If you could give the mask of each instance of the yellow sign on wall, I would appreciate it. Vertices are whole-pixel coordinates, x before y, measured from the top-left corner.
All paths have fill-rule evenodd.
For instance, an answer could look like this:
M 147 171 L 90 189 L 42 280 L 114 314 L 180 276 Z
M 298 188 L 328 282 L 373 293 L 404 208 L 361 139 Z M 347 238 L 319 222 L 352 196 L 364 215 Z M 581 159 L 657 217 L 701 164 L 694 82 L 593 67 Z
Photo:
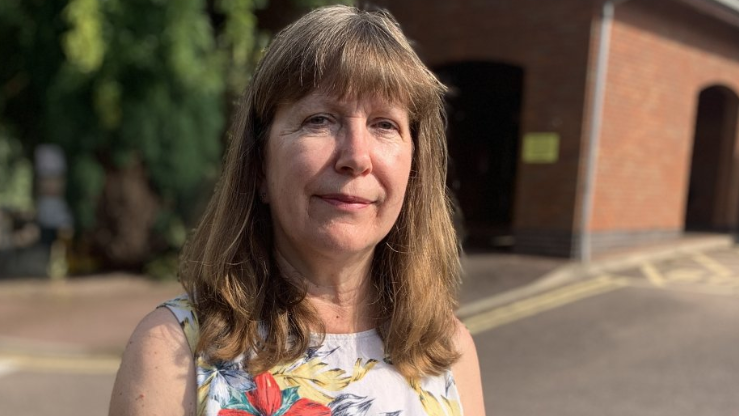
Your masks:
M 539 132 L 535 133 L 527 133 L 523 139 L 522 160 L 526 163 L 554 163 L 558 161 L 559 153 L 559 147 L 560 139 L 559 134 L 551 132 Z

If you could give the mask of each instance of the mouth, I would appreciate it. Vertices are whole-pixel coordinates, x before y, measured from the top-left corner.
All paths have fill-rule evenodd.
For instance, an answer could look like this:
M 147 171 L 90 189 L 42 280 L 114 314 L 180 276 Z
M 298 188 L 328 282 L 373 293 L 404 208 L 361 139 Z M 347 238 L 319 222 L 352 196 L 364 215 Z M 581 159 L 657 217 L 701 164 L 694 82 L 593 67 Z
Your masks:
M 325 194 L 321 195 L 317 195 L 317 197 L 327 203 L 340 208 L 349 209 L 360 209 L 368 206 L 374 203 L 374 201 L 357 196 L 344 194 Z

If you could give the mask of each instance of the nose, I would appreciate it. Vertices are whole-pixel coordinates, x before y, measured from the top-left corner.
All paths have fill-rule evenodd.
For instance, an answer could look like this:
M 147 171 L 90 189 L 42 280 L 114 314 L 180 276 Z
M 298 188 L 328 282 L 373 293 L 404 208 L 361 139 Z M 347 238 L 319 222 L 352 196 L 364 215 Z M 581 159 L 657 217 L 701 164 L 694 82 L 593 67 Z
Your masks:
M 338 139 L 338 154 L 335 165 L 335 168 L 338 172 L 355 176 L 361 176 L 372 172 L 371 146 L 371 140 L 370 133 L 364 120 L 358 120 L 352 119 L 343 126 L 342 133 Z

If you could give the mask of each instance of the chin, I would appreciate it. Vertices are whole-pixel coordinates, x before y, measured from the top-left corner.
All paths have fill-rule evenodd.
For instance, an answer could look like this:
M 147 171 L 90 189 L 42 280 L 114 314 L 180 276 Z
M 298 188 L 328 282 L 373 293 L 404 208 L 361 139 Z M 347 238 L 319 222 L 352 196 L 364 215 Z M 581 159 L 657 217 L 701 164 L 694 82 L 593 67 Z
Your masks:
M 352 241 L 336 240 L 328 240 L 316 244 L 317 248 L 321 249 L 329 254 L 336 255 L 344 254 L 349 255 L 365 253 L 369 251 L 373 251 L 376 244 L 369 244 Z
M 381 239 L 358 238 L 356 230 L 354 233 L 349 232 L 335 233 L 325 233 L 307 240 L 312 242 L 311 245 L 317 249 L 325 252 L 330 255 L 339 255 L 343 253 L 348 255 L 365 253 L 369 251 L 373 251 L 375 247 Z

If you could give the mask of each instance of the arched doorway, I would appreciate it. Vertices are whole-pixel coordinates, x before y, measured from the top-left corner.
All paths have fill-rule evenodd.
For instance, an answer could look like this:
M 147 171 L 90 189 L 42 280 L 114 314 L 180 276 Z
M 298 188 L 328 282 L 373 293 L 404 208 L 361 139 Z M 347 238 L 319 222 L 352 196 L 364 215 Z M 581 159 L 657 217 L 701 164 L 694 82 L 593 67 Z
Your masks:
M 447 95 L 448 127 L 450 162 L 448 185 L 456 196 L 456 203 L 464 216 L 465 246 L 473 249 L 510 248 L 513 242 L 512 235 L 513 209 L 516 169 L 519 151 L 520 118 L 523 83 L 523 70 L 519 67 L 499 63 L 467 61 L 438 67 L 434 70 L 439 77 L 450 89 Z
M 736 154 L 737 148 L 737 116 L 739 109 L 739 98 L 731 89 L 721 86 L 712 86 L 701 91 L 698 101 L 688 194 L 685 218 L 685 231 L 722 231 L 735 230 L 739 221 L 739 161 Z

